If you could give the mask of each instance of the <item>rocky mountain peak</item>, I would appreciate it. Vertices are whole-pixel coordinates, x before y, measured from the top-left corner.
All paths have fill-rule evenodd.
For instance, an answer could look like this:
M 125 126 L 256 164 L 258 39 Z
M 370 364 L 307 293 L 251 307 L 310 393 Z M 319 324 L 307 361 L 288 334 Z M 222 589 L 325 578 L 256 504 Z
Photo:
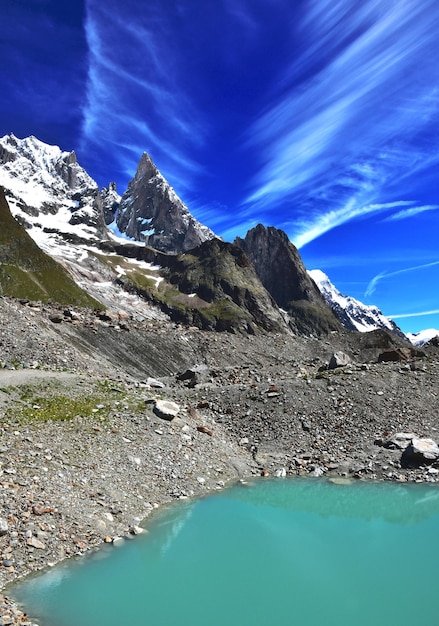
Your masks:
M 129 183 L 127 191 L 123 194 L 116 217 L 116 223 L 119 231 L 136 240 L 143 241 L 148 245 L 165 252 L 175 253 L 187 251 L 214 237 L 214 233 L 195 219 L 159 171 L 148 154 L 144 153 L 139 162 L 135 176 Z
M 340 328 L 338 321 L 329 308 L 315 283 L 309 276 L 298 251 L 284 231 L 273 227 L 265 227 L 260 224 L 247 232 L 245 239 L 237 238 L 234 242 L 245 251 L 253 265 L 260 280 L 280 308 L 286 310 L 290 315 L 292 320 L 291 324 L 294 330 L 308 334 L 315 334 L 325 333 L 331 330 Z
M 136 173 L 133 180 L 138 180 L 145 177 L 149 179 L 159 174 L 159 171 L 152 160 L 148 153 L 144 152 L 141 157 L 137 167 Z
M 246 233 L 245 239 L 238 238 L 235 242 L 243 248 L 252 262 L 261 281 L 281 308 L 287 309 L 292 301 L 304 300 L 321 303 L 322 297 L 316 285 L 309 277 L 300 255 L 284 231 L 273 227 L 265 227 L 260 224 Z
M 110 182 L 108 186 L 101 189 L 101 196 L 103 208 L 105 222 L 107 225 L 113 222 L 118 209 L 120 204 L 121 198 L 117 191 L 117 187 L 115 182 Z

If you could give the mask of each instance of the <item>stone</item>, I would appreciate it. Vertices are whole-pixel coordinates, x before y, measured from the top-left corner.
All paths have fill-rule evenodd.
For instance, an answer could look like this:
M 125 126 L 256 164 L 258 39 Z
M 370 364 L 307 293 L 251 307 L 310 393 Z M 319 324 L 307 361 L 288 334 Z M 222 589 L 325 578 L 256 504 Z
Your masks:
M 391 436 L 388 440 L 384 442 L 383 447 L 390 449 L 396 449 L 405 450 L 407 447 L 416 436 L 414 433 L 401 432 L 397 432 Z
M 141 465 L 141 460 L 139 457 L 131 456 L 132 455 L 128 456 L 128 460 L 135 465 Z
M 330 370 L 349 365 L 351 361 L 350 357 L 342 351 L 339 351 L 332 354 L 328 364 L 328 369 Z
M 32 513 L 35 515 L 40 516 L 46 514 L 55 512 L 53 511 L 55 510 L 51 507 L 44 507 L 40 505 L 34 505 L 32 508 Z
M 411 353 L 408 353 L 401 348 L 396 348 L 394 349 L 389 349 L 382 352 L 378 355 L 378 362 L 392 362 L 407 361 Z
M 4 518 L 0 518 L 0 536 L 7 534 L 9 528 L 8 523 Z
M 166 420 L 171 421 L 175 417 L 176 417 L 180 410 L 180 406 L 172 401 L 164 400 L 156 400 L 154 406 L 154 413 L 159 417 Z
M 202 425 L 197 425 L 196 430 L 197 428 L 197 431 L 208 435 L 211 436 L 213 435 L 213 431 L 206 427 Z
M 49 318 L 50 321 L 55 324 L 59 324 L 63 322 L 64 318 L 61 314 L 58 314 L 57 313 L 50 315 Z
M 38 539 L 39 538 L 33 536 L 29 538 L 28 538 L 26 542 L 27 545 L 34 548 L 39 549 L 45 549 L 45 544 Z
M 125 542 L 124 538 L 119 536 L 117 536 L 113 538 L 112 542 L 115 547 L 121 547 Z
M 401 465 L 404 467 L 410 466 L 429 465 L 439 459 L 439 448 L 436 442 L 429 438 L 420 438 L 414 437 L 403 452 L 401 459 Z
M 166 385 L 162 382 L 154 378 L 148 377 L 146 381 L 147 386 L 151 387 L 152 388 L 164 388 L 165 386 Z

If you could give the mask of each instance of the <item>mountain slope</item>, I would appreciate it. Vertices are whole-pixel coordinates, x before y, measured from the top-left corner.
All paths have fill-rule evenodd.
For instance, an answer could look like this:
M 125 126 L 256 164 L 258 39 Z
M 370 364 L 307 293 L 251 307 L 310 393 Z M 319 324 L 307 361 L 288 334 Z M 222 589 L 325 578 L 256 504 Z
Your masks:
M 244 239 L 238 238 L 234 242 L 245 251 L 253 265 L 259 278 L 278 306 L 287 311 L 291 318 L 291 326 L 295 331 L 306 334 L 320 334 L 341 328 L 339 322 L 327 305 L 319 290 L 308 274 L 299 253 L 286 234 L 282 231 L 273 227 L 266 228 L 260 224 L 248 232 Z
M 237 332 L 247 332 L 266 331 L 287 332 L 288 328 L 281 313 L 269 294 L 261 283 L 247 257 L 240 247 L 215 238 L 207 241 L 189 252 L 178 255 L 165 254 L 151 248 L 104 241 L 101 248 L 107 253 L 106 262 L 120 268 L 124 258 L 133 258 L 150 268 L 144 272 L 124 266 L 118 281 L 129 291 L 134 291 L 151 302 L 157 305 L 175 321 L 210 330 Z
M 343 295 L 331 282 L 327 275 L 320 270 L 310 270 L 308 273 L 317 285 L 326 301 L 346 328 L 363 332 L 367 332 L 381 328 L 389 330 L 406 340 L 406 337 L 399 327 L 389 318 L 384 315 L 375 305 L 366 305 L 352 297 Z
M 2 187 L 0 187 L 0 293 L 5 296 L 23 298 L 45 302 L 54 301 L 65 304 L 96 308 L 102 306 L 99 302 L 92 298 L 84 291 L 80 289 L 63 267 L 40 249 L 26 231 L 12 216 Z

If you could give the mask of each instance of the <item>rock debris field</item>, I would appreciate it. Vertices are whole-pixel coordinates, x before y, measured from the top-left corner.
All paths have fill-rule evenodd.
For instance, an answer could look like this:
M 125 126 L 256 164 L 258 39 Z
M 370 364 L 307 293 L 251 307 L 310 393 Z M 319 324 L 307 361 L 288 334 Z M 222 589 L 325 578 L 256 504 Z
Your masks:
M 380 331 L 366 338 L 356 333 L 335 333 L 319 339 L 282 334 L 238 335 L 205 332 L 153 319 L 144 319 L 117 313 L 66 309 L 0 298 L 0 582 L 3 587 L 12 580 L 100 546 L 125 541 L 148 526 L 148 517 L 157 507 L 183 498 L 201 496 L 247 476 L 323 476 L 333 480 L 439 481 L 439 401 L 438 396 L 439 350 L 434 344 L 416 352 Z M 0 625 L 32 623 L 7 596 L 0 596 Z

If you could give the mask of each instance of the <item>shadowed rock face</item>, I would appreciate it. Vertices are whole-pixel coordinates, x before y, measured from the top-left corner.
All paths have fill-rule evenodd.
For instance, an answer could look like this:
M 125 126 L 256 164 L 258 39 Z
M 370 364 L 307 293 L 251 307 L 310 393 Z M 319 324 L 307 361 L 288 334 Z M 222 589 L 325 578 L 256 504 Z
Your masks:
M 316 284 L 309 276 L 297 250 L 283 231 L 272 227 L 266 228 L 262 225 L 258 225 L 247 233 L 245 239 L 237 238 L 234 242 L 244 250 L 254 266 L 259 279 L 275 300 L 279 307 L 288 311 L 292 318 L 292 325 L 297 331 L 307 333 L 319 333 L 339 329 L 341 326 L 326 303 Z
M 119 230 L 128 236 L 145 243 L 161 251 L 175 253 L 187 251 L 214 237 L 214 233 L 196 220 L 160 173 L 148 155 L 144 153 L 140 160 L 135 176 L 130 182 L 127 190 L 122 197 L 116 220 Z
M 287 310 L 291 301 L 304 300 L 323 304 L 323 299 L 315 283 L 308 275 L 302 260 L 296 248 L 290 241 L 286 233 L 273 227 L 266 228 L 260 224 L 248 232 L 245 239 L 237 238 L 235 243 L 243 248 L 253 264 L 262 283 L 271 294 L 279 306 Z

